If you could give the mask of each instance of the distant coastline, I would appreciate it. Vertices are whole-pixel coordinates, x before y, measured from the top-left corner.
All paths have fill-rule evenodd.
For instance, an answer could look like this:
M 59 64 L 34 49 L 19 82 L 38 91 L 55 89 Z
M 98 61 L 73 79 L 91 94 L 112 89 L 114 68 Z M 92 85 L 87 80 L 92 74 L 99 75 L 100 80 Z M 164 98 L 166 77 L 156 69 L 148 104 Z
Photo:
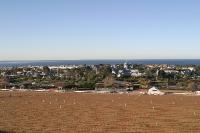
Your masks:
M 58 65 L 84 65 L 82 64 L 90 65 L 107 64 L 112 64 L 110 65 L 117 64 L 121 64 L 125 62 L 132 64 L 161 64 L 178 65 L 200 65 L 200 59 L 140 59 L 128 60 L 116 59 L 108 60 L 110 59 L 105 60 L 101 59 L 103 60 L 31 60 L 13 61 L 0 61 L 0 67 L 5 67 L 30 66 L 28 65 L 34 66 L 38 66 L 53 65 L 51 66 Z

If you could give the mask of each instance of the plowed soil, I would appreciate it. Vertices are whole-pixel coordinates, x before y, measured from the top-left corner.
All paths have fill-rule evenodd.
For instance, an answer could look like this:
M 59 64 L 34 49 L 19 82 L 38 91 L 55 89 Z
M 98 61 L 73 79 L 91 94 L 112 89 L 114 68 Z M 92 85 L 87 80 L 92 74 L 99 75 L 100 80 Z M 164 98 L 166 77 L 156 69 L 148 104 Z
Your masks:
M 200 97 L 194 96 L 180 96 L 176 95 L 156 96 L 121 94 L 105 94 L 83 93 L 58 93 L 36 92 L 0 92 L 0 132 L 27 133 L 200 133 Z

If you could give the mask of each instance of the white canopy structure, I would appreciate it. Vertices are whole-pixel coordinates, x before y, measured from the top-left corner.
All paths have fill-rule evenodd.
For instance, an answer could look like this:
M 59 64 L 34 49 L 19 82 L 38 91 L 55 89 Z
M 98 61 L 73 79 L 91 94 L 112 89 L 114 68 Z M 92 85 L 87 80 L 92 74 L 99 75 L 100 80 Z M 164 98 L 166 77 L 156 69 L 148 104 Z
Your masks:
M 153 87 L 148 90 L 148 95 L 163 95 L 165 94 L 158 89 L 159 88 Z

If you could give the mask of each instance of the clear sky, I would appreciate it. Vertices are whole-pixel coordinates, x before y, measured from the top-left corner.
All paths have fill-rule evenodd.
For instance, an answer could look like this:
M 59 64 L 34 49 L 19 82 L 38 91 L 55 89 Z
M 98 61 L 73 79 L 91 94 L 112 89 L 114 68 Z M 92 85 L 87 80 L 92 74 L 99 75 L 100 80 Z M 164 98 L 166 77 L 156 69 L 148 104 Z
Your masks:
M 166 58 L 170 59 L 185 58 L 200 58 L 200 0 L 0 0 L 0 60 L 22 60 L 65 59 L 118 59 L 158 59 Z

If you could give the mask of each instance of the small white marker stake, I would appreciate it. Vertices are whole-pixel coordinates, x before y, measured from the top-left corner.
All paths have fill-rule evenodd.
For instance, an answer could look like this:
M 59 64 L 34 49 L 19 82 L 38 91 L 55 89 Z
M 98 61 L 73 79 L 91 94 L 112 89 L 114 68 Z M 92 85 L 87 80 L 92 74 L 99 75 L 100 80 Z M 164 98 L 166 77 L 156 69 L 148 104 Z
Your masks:
M 196 116 L 196 112 L 192 113 L 195 115 L 193 116 Z

